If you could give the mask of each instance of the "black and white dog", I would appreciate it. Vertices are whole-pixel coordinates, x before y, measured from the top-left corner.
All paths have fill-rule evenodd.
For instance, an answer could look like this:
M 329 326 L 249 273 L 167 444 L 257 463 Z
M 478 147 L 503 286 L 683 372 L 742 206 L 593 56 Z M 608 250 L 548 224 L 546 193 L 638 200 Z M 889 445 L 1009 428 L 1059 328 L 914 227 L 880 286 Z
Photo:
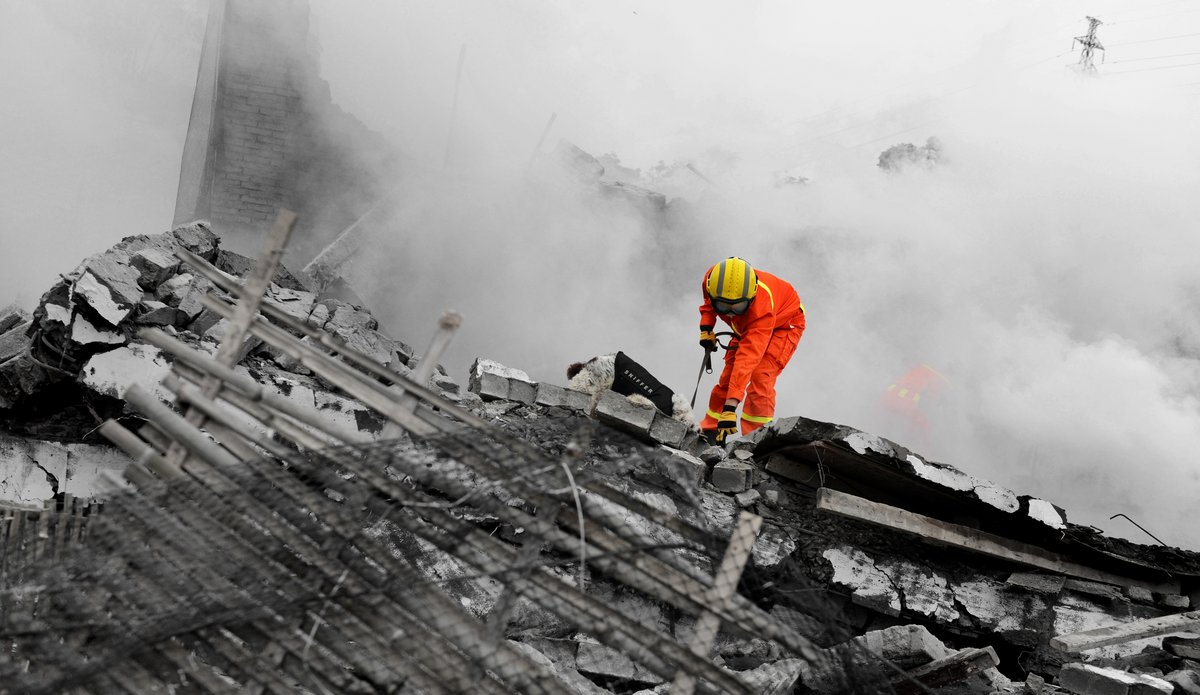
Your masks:
M 643 367 L 622 352 L 598 356 L 584 362 L 571 364 L 567 371 L 569 389 L 591 394 L 593 407 L 605 391 L 610 390 L 627 397 L 630 401 L 653 406 L 663 413 L 696 429 L 693 412 L 687 401 L 657 380 Z

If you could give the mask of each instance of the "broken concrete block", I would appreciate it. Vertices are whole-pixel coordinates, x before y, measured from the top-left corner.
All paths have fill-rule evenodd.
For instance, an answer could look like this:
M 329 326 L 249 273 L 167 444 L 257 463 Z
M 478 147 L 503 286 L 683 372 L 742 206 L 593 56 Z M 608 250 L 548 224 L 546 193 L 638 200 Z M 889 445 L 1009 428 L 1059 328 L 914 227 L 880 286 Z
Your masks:
M 201 337 L 219 345 L 223 344 L 226 340 L 226 334 L 232 324 L 228 319 L 220 318 L 216 323 L 208 327 L 201 333 Z M 262 340 L 247 332 L 242 335 L 240 346 L 234 353 L 232 358 L 235 363 L 240 362 L 248 355 L 255 351 L 263 344 Z M 205 313 L 202 317 L 192 324 L 192 330 L 195 331 L 195 326 L 209 313 Z
M 802 659 L 790 658 L 763 664 L 755 669 L 736 673 L 737 677 L 752 688 L 752 691 L 760 695 L 784 695 L 788 693 L 792 693 L 797 682 L 805 668 L 805 663 Z
M 735 495 L 735 501 L 739 507 L 748 508 L 757 503 L 762 497 L 761 493 L 754 489 L 749 489 Z
M 706 446 L 697 456 L 708 465 L 714 465 L 725 459 L 725 451 L 722 447 L 716 446 Z
M 1064 582 L 1064 588 L 1081 593 L 1105 599 L 1110 602 L 1120 602 L 1125 600 L 1118 588 L 1110 584 L 1071 578 L 1066 578 Z
M 468 387 L 470 391 L 476 393 L 485 401 L 494 400 L 507 400 L 509 393 L 509 380 L 497 374 L 489 372 L 485 372 L 471 378 Z
M 950 656 L 953 652 L 924 626 L 912 624 L 896 626 L 869 632 L 850 641 L 857 646 L 864 648 L 886 659 L 907 670 Z
M 134 322 L 141 325 L 162 326 L 174 326 L 183 325 L 187 319 L 187 315 L 177 309 L 157 300 L 143 300 L 134 316 Z
M 35 393 L 47 383 L 62 378 L 47 370 L 31 353 L 27 346 L 16 355 L 0 363 L 0 409 L 12 408 L 25 396 Z
M 136 383 L 164 402 L 173 402 L 173 394 L 162 385 L 162 381 L 170 371 L 170 367 L 164 355 L 154 347 L 141 343 L 132 343 L 126 346 L 92 356 L 80 371 L 80 382 L 98 393 L 115 398 L 122 398 L 126 389 Z
M 1052 686 L 1047 686 L 1045 679 L 1041 676 L 1035 673 L 1029 673 L 1026 678 L 1025 683 L 1025 692 L 1031 695 L 1042 695 L 1051 692 Z
M 1193 670 L 1176 670 L 1165 675 L 1162 679 L 1172 684 L 1175 689 L 1175 693 L 1182 695 L 1200 695 L 1200 673 Z
M 707 465 L 699 459 L 685 451 L 663 446 L 667 451 L 671 453 L 670 457 L 662 460 L 659 470 L 682 487 L 689 488 L 696 488 L 702 482 L 707 471 Z
M 690 429 L 688 425 L 660 412 L 656 414 L 651 424 L 649 432 L 650 438 L 659 443 L 671 447 L 678 447 L 682 444 L 684 437 Z
M 910 670 L 906 677 L 893 678 L 892 683 L 894 691 L 899 695 L 908 695 L 927 691 L 929 687 L 951 685 L 963 681 L 972 676 L 976 676 L 988 683 L 989 692 L 995 690 L 1005 691 L 1013 685 L 1008 679 L 997 672 L 995 668 L 999 663 L 999 658 L 992 646 L 981 648 L 971 648 L 963 649 L 949 656 Z
M 684 436 L 679 446 L 680 449 L 697 456 L 708 446 L 708 442 L 699 432 L 690 429 Z
M 524 642 L 508 641 L 513 648 L 529 657 L 533 662 L 548 668 L 569 687 L 570 692 L 585 695 L 606 695 L 609 691 L 603 689 L 579 673 L 574 667 L 575 660 L 574 653 L 576 646 L 571 640 L 531 639 Z M 563 643 L 570 646 L 566 647 L 559 647 L 553 643 Z
M 564 407 L 586 412 L 591 408 L 591 397 L 585 393 L 568 389 L 555 385 L 543 382 L 538 384 L 534 401 L 535 404 L 551 407 Z
M 999 595 L 1005 584 L 977 582 L 952 586 L 947 579 L 920 566 L 897 558 L 890 560 L 869 555 L 858 548 L 843 545 L 823 551 L 822 555 L 832 566 L 834 583 L 848 587 L 853 591 L 852 602 L 888 615 L 899 616 L 903 610 L 949 623 L 961 617 L 957 606 L 970 607 L 971 614 L 986 625 L 1000 625 L 1002 621 L 1010 619 L 1011 611 L 1029 611 L 1027 604 L 1037 604 L 1026 596 L 1017 596 L 1007 604 Z
M 178 226 L 172 230 L 171 234 L 180 245 L 211 262 L 215 259 L 218 243 L 218 236 L 212 231 L 208 222 L 201 220 Z
M 390 341 L 375 330 L 367 329 L 339 329 L 334 332 L 342 341 L 346 347 L 386 367 L 390 367 L 397 354 Z
M 631 402 L 625 397 L 611 391 L 607 391 L 602 394 L 596 406 L 595 417 L 599 420 L 622 430 L 644 437 L 648 435 L 654 418 L 658 411 L 654 408 L 636 404 Z
M 477 358 L 470 368 L 468 378 L 468 390 L 478 394 L 485 400 L 509 399 L 509 380 L 515 380 L 532 383 L 527 374 L 523 371 L 507 367 L 491 360 Z
M 589 638 L 581 638 L 578 644 L 575 660 L 577 670 L 582 673 L 652 684 L 662 683 L 662 679 L 634 662 L 623 653 L 605 645 L 593 641 Z
M 378 328 L 378 322 L 372 315 L 346 302 L 334 299 L 327 299 L 320 302 L 330 309 L 330 315 L 325 325 L 326 330 L 337 332 L 339 328 L 354 331 L 365 329 L 374 330 Z
M 130 266 L 138 272 L 137 284 L 145 290 L 152 291 L 160 284 L 168 279 L 178 270 L 180 262 L 175 256 L 163 248 L 149 247 L 134 253 L 129 260 Z
M 202 302 L 202 297 L 215 287 L 206 278 L 183 273 L 171 278 L 159 286 L 155 292 L 155 298 L 183 312 L 189 321 L 197 317 L 204 309 Z
M 1171 695 L 1174 691 L 1174 686 L 1166 680 L 1147 675 L 1127 673 L 1122 671 L 1078 663 L 1071 663 L 1063 666 L 1057 678 L 1057 685 L 1072 693 L 1083 695 Z
M 710 478 L 710 483 L 719 491 L 730 493 L 739 493 L 748 489 L 753 485 L 753 479 L 754 467 L 748 464 L 739 462 L 726 460 L 714 465 Z
M 25 323 L 29 323 L 32 318 L 28 312 L 18 307 L 10 306 L 0 311 L 0 336 L 19 325 Z
M 431 380 L 432 385 L 442 393 L 458 394 L 461 389 L 459 384 L 450 376 L 442 374 L 434 374 Z
M 468 391 L 451 395 L 457 398 L 456 402 L 463 407 L 470 409 L 475 409 L 483 406 L 483 400 L 478 394 Z
M 841 674 L 848 672 L 863 672 L 879 669 L 881 658 L 906 671 L 949 657 L 953 652 L 921 625 L 900 625 L 870 632 L 824 650 L 821 658 L 814 663 L 804 677 L 806 687 L 819 692 L 845 692 Z M 809 630 L 824 630 L 818 623 Z M 812 619 L 804 616 L 805 622 Z
M 0 335 L 0 362 L 4 362 L 26 350 L 31 345 L 31 338 L 25 333 L 32 325 L 31 319 L 18 324 L 11 325 L 9 329 Z
M 1153 603 L 1153 592 L 1143 587 L 1135 586 L 1125 587 L 1125 594 L 1130 600 L 1146 603 Z
M 136 273 L 126 267 L 132 277 L 127 279 L 127 284 L 137 288 L 137 295 L 131 298 L 123 297 L 116 294 L 89 270 L 85 270 L 74 285 L 75 297 L 94 310 L 105 322 L 114 327 L 119 325 L 141 300 L 141 291 L 136 284 Z
M 737 448 L 731 453 L 730 458 L 743 462 L 751 462 L 754 458 L 753 451 L 745 448 Z
M 205 309 L 192 320 L 188 324 L 188 330 L 198 335 L 203 336 L 208 335 L 209 331 L 222 321 L 229 322 L 215 311 Z
M 762 569 L 774 567 L 787 558 L 795 551 L 797 544 L 788 532 L 776 526 L 766 526 L 759 536 L 752 549 L 752 558 L 754 566 Z
M 401 341 L 393 339 L 389 339 L 390 346 L 394 352 L 399 363 L 404 365 L 411 366 L 413 362 L 414 354 L 413 348 L 409 345 Z
M 1158 593 L 1154 594 L 1156 604 L 1175 609 L 1186 609 L 1190 607 L 1190 597 L 1176 594 L 1165 594 Z
M 45 322 L 52 324 L 56 323 L 62 326 L 69 326 L 71 322 L 73 313 L 71 309 L 54 303 L 46 303 L 41 307 L 45 312 Z
M 1059 575 L 1052 575 L 1023 572 L 1015 572 L 1006 580 L 1009 585 L 1017 586 L 1041 594 L 1058 594 L 1064 588 L 1066 577 Z
M 1059 508 L 1047 501 L 1034 498 L 1021 498 L 1027 500 L 1027 510 L 1028 516 L 1055 529 L 1062 529 L 1066 528 L 1066 517 L 1064 512 Z
M 1177 635 L 1172 635 L 1164 638 L 1162 642 L 1163 649 L 1170 653 L 1183 658 L 1196 660 L 1200 660 L 1200 637 L 1188 637 Z
M 129 264 L 129 257 L 126 252 L 114 250 L 89 258 L 82 264 L 83 274 L 91 276 L 108 289 L 113 300 L 122 306 L 131 310 L 143 297 L 144 291 L 138 283 L 139 272 Z M 76 292 L 80 291 L 77 283 Z
M 529 405 L 534 403 L 536 396 L 536 384 L 526 381 L 515 379 L 509 380 L 508 394 L 508 399 Z
M 78 345 L 117 345 L 126 343 L 126 338 L 121 334 L 115 331 L 99 329 L 82 315 L 76 315 L 72 323 L 71 341 Z
M 255 266 L 256 260 L 226 249 L 218 249 L 213 263 L 217 268 L 237 277 L 244 278 L 250 274 Z M 308 291 L 307 287 L 283 265 L 279 265 L 272 280 L 273 284 L 284 289 L 293 290 Z
M 627 656 L 605 645 L 589 641 L 583 641 L 578 644 L 576 655 L 576 667 L 580 672 L 590 674 L 627 680 L 632 679 L 636 670 L 633 661 Z
M 266 297 L 285 314 L 301 322 L 307 321 L 316 303 L 316 295 L 310 292 L 285 288 L 271 282 L 266 293 Z

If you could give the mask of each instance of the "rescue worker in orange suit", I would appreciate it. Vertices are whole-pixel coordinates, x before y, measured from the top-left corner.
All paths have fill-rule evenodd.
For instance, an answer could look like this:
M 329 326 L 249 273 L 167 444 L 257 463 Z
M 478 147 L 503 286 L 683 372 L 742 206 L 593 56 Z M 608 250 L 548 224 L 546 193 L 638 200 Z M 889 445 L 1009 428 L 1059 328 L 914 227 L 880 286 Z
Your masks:
M 927 452 L 934 443 L 932 424 L 929 417 L 930 411 L 937 408 L 949 383 L 946 377 L 928 365 L 919 364 L 889 386 L 882 396 L 881 403 L 886 418 L 898 437 L 902 436 L 909 440 L 903 443 Z
M 741 404 L 741 434 L 748 434 L 773 420 L 776 398 L 775 385 L 778 377 L 791 358 L 805 329 L 805 311 L 797 292 L 789 283 L 765 271 L 753 269 L 743 258 L 731 257 L 712 266 L 706 273 L 702 284 L 704 301 L 700 306 L 700 345 L 710 351 L 717 349 L 716 321 L 718 317 L 730 326 L 734 335 L 724 357 L 724 367 L 710 395 L 708 409 L 699 427 L 710 441 L 721 444 L 738 431 L 738 408 Z

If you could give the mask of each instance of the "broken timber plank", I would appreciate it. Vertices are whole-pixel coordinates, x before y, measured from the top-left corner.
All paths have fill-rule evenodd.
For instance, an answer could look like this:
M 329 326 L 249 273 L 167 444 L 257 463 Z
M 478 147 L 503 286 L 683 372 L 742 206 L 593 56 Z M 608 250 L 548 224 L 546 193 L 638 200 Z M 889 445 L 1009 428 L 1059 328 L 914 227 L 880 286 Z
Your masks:
M 960 682 L 969 677 L 999 665 L 999 659 L 992 646 L 979 649 L 965 649 L 946 657 L 921 666 L 908 672 L 905 679 L 893 682 L 893 688 L 896 695 L 923 692 L 928 688 L 948 685 Z
M 274 276 L 297 220 L 297 215 L 289 210 L 282 209 L 278 212 L 267 239 L 266 247 L 244 285 L 244 289 L 228 319 L 229 325 L 218 348 L 216 362 L 231 367 L 240 360 L 243 343 L 251 324 L 257 315 L 267 289 Z M 176 466 L 181 465 L 190 452 L 180 443 L 173 443 L 167 455 L 168 461 Z M 213 397 L 220 388 L 220 379 L 209 376 L 201 388 L 207 397 Z M 188 423 L 198 426 L 203 424 L 203 416 L 189 411 L 186 416 Z
M 1171 633 L 1192 631 L 1200 629 L 1200 610 L 1117 624 L 1076 633 L 1056 636 L 1050 640 L 1050 646 L 1061 651 L 1073 653 L 1127 642 L 1137 639 Z
M 709 605 L 725 603 L 731 595 L 735 594 L 745 565 L 749 558 L 763 521 L 762 517 L 743 511 L 734 530 L 721 565 L 702 601 Z M 707 660 L 714 640 L 720 627 L 721 618 L 711 610 L 703 613 L 697 620 L 689 648 L 698 659 Z M 671 690 L 679 695 L 692 695 L 698 682 L 697 676 L 689 671 L 680 670 L 677 674 Z
M 469 411 L 444 400 L 430 387 L 400 375 L 368 357 L 348 347 L 338 338 L 317 327 L 291 317 L 269 298 L 263 301 L 260 307 L 263 314 L 273 322 L 304 336 L 313 342 L 334 353 L 359 369 L 385 382 L 399 387 L 408 393 L 427 402 L 435 402 L 439 409 L 464 423 L 478 427 L 487 427 L 488 423 Z M 245 290 L 238 279 L 214 267 L 202 258 L 185 250 L 180 250 L 176 254 L 225 293 L 238 297 Z
M 1057 554 L 1039 547 L 1015 541 L 974 529 L 936 519 L 826 488 L 821 488 L 818 493 L 816 508 L 847 517 L 875 524 L 920 537 L 927 542 L 949 546 L 1062 574 L 1122 586 L 1135 586 L 1162 593 L 1181 593 L 1178 581 L 1149 582 L 1114 574 L 1063 559 Z

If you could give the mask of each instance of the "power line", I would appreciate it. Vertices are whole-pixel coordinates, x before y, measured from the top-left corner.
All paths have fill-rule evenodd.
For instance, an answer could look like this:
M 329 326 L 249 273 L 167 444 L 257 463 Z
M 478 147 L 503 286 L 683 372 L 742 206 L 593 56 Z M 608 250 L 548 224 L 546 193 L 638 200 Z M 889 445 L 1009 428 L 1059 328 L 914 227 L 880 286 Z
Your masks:
M 1151 42 L 1166 40 L 1196 36 L 1200 36 L 1200 32 L 1196 33 L 1192 33 L 1188 34 L 1164 37 L 1134 41 L 1122 42 L 1111 45 L 1114 46 L 1130 45 Z
M 1168 17 L 1177 16 L 1183 14 L 1192 14 L 1200 12 L 1200 10 L 1185 10 L 1183 11 L 1170 13 L 1152 16 L 1119 21 L 1115 22 L 1108 22 L 1107 25 L 1112 26 L 1122 25 L 1144 21 L 1148 21 Z
M 1200 55 L 1200 52 L 1190 52 L 1188 53 L 1173 54 L 1164 56 L 1148 57 L 1126 59 L 1113 61 L 1110 65 L 1114 64 L 1130 62 L 1136 62 L 1150 60 L 1158 60 L 1179 57 L 1191 56 L 1196 55 Z
M 1189 2 L 1192 0 L 1170 0 L 1170 1 L 1155 5 L 1152 5 L 1148 7 L 1140 7 L 1123 10 L 1117 10 L 1109 14 L 1118 14 L 1116 15 L 1125 14 L 1131 12 L 1141 12 L 1171 5 L 1176 5 L 1182 2 Z
M 1200 65 L 1200 62 L 1193 62 L 1193 63 L 1147 68 L 1120 71 L 1105 73 L 1105 76 L 1107 76 L 1126 74 L 1149 71 L 1164 70 Z

